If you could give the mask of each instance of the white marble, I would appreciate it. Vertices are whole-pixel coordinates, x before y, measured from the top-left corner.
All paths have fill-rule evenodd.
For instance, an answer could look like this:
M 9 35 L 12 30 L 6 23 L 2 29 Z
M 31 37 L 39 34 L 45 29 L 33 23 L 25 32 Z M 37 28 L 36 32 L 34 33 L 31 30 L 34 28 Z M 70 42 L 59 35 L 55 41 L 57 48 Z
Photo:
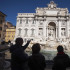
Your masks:
M 52 1 L 48 4 L 48 7 L 41 8 L 37 7 L 36 9 L 36 13 L 18 13 L 17 17 L 17 21 L 16 30 L 15 39 L 14 40 L 19 37 L 22 37 L 24 39 L 24 43 L 25 42 L 30 39 L 34 40 L 33 41 L 33 42 L 37 42 L 41 43 L 42 42 L 46 43 L 46 41 L 50 40 L 54 40 L 62 42 L 64 38 L 68 43 L 70 40 L 69 36 L 70 38 L 70 15 L 67 8 L 58 8 L 56 4 Z M 34 30 L 32 33 L 32 28 Z M 19 30 L 20 28 L 20 32 Z

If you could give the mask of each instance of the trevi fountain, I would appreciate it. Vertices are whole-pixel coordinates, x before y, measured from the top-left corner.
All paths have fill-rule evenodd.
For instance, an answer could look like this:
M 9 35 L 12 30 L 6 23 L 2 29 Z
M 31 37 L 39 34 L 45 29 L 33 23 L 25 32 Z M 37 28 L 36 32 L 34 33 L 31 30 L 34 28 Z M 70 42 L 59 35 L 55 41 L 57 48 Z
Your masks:
M 52 1 L 47 5 L 49 6 L 45 7 L 40 8 L 42 7 L 37 7 L 36 9 L 36 13 L 18 13 L 17 18 L 17 20 L 16 31 L 14 40 L 19 37 L 23 38 L 25 44 L 27 41 L 27 40 L 31 40 L 29 47 L 27 49 L 28 51 L 31 50 L 32 45 L 35 43 L 40 43 L 41 47 L 41 51 L 44 55 L 48 56 L 48 59 L 53 59 L 50 57 L 54 57 L 55 56 L 57 52 L 56 53 L 57 47 L 58 45 L 62 45 L 64 49 L 64 50 L 68 55 L 70 51 L 70 14 L 67 8 L 61 8 L 57 7 L 57 5 L 58 4 L 54 3 L 54 1 Z

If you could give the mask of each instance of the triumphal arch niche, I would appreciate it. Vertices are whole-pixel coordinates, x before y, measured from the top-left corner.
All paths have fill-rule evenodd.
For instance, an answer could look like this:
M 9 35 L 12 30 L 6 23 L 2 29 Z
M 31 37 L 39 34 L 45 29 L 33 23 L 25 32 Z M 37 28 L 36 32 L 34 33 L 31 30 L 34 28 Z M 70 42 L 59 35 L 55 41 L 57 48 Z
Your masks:
M 16 30 L 15 39 L 18 37 L 22 37 L 24 39 L 24 43 L 25 42 L 30 39 L 34 42 L 38 42 L 44 44 L 42 43 L 46 44 L 47 42 L 50 43 L 52 43 L 49 41 L 54 41 L 62 44 L 69 43 L 70 39 L 70 16 L 69 12 L 67 8 L 61 8 L 57 7 L 57 5 L 58 4 L 54 3 L 54 1 L 51 1 L 48 5 L 47 7 L 41 7 L 43 8 L 37 7 L 36 9 L 36 13 L 18 13 L 17 17 L 17 21 Z
M 53 40 L 56 38 L 56 24 L 54 22 L 50 22 L 48 25 L 48 39 Z

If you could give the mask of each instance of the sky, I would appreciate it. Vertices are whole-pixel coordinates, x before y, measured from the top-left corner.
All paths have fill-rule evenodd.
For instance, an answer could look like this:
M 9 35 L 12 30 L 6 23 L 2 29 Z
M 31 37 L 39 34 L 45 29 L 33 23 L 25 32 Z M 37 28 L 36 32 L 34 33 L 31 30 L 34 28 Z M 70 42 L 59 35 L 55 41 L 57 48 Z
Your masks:
M 10 21 L 13 25 L 16 25 L 17 13 L 35 13 L 35 9 L 38 7 L 47 7 L 47 3 L 48 4 L 51 2 L 49 1 L 53 1 L 51 0 L 0 0 L 0 11 L 7 15 L 6 17 L 6 21 Z M 68 8 L 68 9 L 70 13 L 70 0 L 53 0 L 54 1 L 57 5 L 57 7 L 62 8 Z

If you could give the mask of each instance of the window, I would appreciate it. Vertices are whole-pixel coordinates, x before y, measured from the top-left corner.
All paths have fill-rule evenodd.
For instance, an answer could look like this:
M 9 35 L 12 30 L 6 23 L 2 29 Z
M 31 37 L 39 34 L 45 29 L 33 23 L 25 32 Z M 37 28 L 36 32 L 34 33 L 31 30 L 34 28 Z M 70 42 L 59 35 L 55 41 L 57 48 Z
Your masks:
M 25 22 L 25 19 L 22 21 Z
M 62 21 L 62 26 L 66 25 L 66 22 L 64 21 Z
M 28 17 L 26 20 L 26 24 L 28 24 Z
M 43 25 L 43 21 L 39 21 L 39 25 Z
M 25 36 L 27 36 L 28 29 L 26 27 L 25 32 Z
M 21 30 L 19 27 L 18 32 L 18 36 L 20 36 L 22 28 Z
M 34 29 L 31 29 L 32 33 L 31 36 L 35 35 L 34 34 Z
M 20 18 L 20 24 L 22 24 L 22 18 Z
M 65 25 L 65 23 L 61 23 L 64 25 Z
M 40 23 L 40 25 L 43 25 L 43 23 Z
M 33 23 L 34 25 L 34 21 L 33 19 Z
M 43 28 L 39 28 L 39 32 L 38 35 L 42 36 L 43 34 Z

